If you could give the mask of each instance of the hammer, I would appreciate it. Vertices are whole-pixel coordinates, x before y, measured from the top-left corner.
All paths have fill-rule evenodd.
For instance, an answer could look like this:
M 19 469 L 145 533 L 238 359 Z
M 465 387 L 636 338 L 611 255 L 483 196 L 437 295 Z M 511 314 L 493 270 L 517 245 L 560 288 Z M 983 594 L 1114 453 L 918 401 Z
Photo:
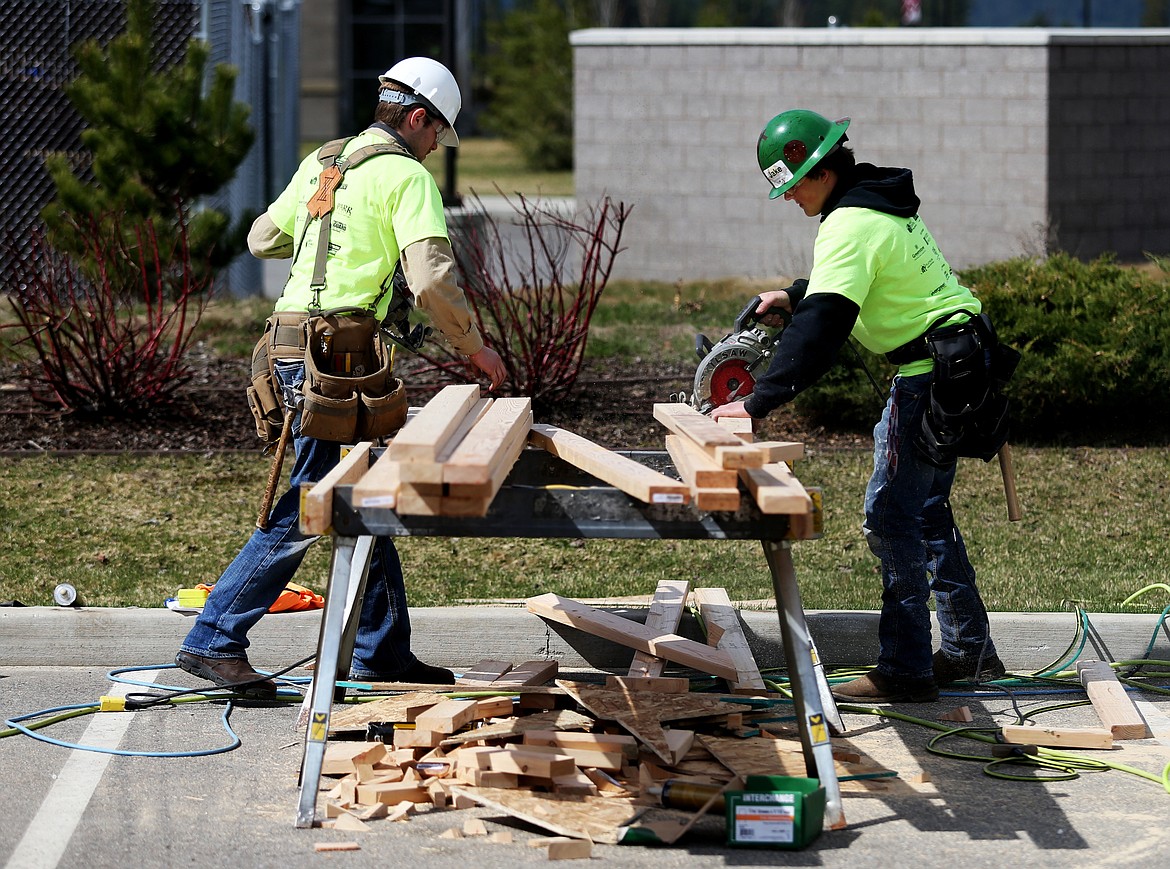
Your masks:
M 998 456 L 1007 504 L 1008 516 L 1009 521 L 1019 521 L 1022 516 L 1021 510 L 1017 496 L 1015 478 L 1010 445 L 1005 442 L 998 452 Z
M 263 498 L 260 512 L 256 522 L 256 527 L 260 530 L 267 530 L 270 512 L 275 496 L 276 489 L 280 479 L 285 454 L 290 436 L 295 413 L 294 409 L 286 408 L 280 437 L 278 441 Z

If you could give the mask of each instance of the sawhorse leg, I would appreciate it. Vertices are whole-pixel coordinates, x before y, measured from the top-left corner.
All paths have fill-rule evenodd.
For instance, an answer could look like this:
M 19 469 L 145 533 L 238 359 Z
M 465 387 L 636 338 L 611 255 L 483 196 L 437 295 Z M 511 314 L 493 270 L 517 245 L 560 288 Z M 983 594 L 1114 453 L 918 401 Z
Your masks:
M 321 624 L 315 668 L 307 703 L 307 729 L 300 775 L 300 793 L 296 823 L 297 828 L 308 828 L 313 826 L 332 703 L 344 698 L 344 689 L 337 688 L 338 676 L 347 674 L 375 538 L 366 536 L 356 538 L 334 536 L 332 561 Z M 342 697 L 334 696 L 338 689 Z
M 830 727 L 841 733 L 844 729 L 815 646 L 809 634 L 791 555 L 791 543 L 787 541 L 763 541 L 763 546 L 772 576 L 785 655 L 788 666 L 798 726 L 808 775 L 819 779 L 826 795 L 825 822 L 829 828 L 841 828 L 845 824 L 839 786 L 830 744 Z

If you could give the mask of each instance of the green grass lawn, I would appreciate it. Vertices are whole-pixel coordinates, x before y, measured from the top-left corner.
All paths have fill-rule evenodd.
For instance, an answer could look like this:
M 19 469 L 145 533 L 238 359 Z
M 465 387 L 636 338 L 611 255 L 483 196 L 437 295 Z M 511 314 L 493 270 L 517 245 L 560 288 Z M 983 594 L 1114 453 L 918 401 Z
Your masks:
M 495 196 L 502 191 L 506 196 L 521 193 L 527 196 L 572 196 L 574 192 L 573 174 L 571 170 L 556 172 L 536 172 L 528 169 L 513 146 L 501 139 L 475 137 L 463 139 L 458 147 L 455 173 L 457 191 L 463 195 Z M 428 157 L 424 164 L 435 176 L 440 188 L 444 189 L 446 171 L 445 148 L 440 148 Z
M 0 599 L 16 599 L 28 605 L 48 605 L 57 582 L 72 582 L 87 605 L 158 607 L 179 588 L 214 581 L 251 532 L 268 466 L 259 456 L 231 455 L 171 457 L 96 456 L 73 458 L 0 459 L 6 492 L 0 512 L 6 554 L 0 563 Z M 954 504 L 989 608 L 1001 611 L 1061 611 L 1066 600 L 1080 600 L 1090 611 L 1117 611 L 1126 596 L 1148 584 L 1167 581 L 1164 518 L 1152 508 L 1151 481 L 1170 479 L 1170 450 L 1016 449 L 1015 460 L 1024 519 L 1008 523 L 997 464 L 964 459 L 955 489 Z M 453 604 L 465 599 L 522 598 L 551 591 L 574 598 L 651 594 L 660 579 L 688 579 L 695 585 L 724 586 L 734 600 L 770 598 L 772 586 L 759 544 L 750 542 L 562 540 L 413 538 L 399 542 L 413 606 Z M 877 609 L 880 588 L 875 562 L 860 533 L 860 508 L 871 456 L 864 450 L 820 452 L 811 444 L 811 455 L 795 465 L 804 484 L 824 488 L 825 537 L 795 544 L 794 555 L 806 609 Z M 297 581 L 323 591 L 328 569 L 328 540 L 322 540 L 312 551 Z M 1140 611 L 1161 610 L 1166 595 L 1158 592 L 1139 601 Z

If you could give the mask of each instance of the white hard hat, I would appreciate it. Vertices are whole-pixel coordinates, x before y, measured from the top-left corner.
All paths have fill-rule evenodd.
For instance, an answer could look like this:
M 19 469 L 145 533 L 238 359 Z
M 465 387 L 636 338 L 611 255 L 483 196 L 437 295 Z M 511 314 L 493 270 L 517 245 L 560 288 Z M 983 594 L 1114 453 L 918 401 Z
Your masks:
M 426 57 L 412 57 L 399 61 L 378 78 L 382 84 L 393 82 L 409 89 L 429 111 L 440 116 L 447 126 L 439 140 L 441 144 L 451 147 L 458 147 L 459 139 L 454 129 L 454 124 L 461 107 L 461 95 L 454 76 L 442 63 Z

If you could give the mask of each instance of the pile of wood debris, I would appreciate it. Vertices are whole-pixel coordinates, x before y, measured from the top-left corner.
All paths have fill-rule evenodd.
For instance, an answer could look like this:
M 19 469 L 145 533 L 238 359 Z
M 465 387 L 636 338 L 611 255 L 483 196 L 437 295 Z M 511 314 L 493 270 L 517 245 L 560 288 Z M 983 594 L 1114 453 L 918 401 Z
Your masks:
M 403 692 L 338 708 L 332 713 L 323 774 L 336 779 L 324 782 L 324 825 L 343 831 L 368 831 L 375 819 L 404 820 L 419 811 L 482 807 L 548 831 L 549 859 L 590 856 L 591 844 L 639 841 L 674 843 L 708 811 L 720 814 L 723 791 L 738 788 L 748 775 L 809 775 L 788 696 L 761 678 L 724 589 L 695 589 L 694 598 L 709 628 L 710 646 L 676 637 L 692 667 L 708 675 L 695 679 L 661 675 L 668 661 L 646 650 L 637 652 L 628 674 L 589 682 L 558 679 L 556 661 L 505 662 L 481 661 L 450 687 L 374 685 L 375 690 L 398 689 Z M 834 762 L 845 789 L 883 788 L 880 779 L 893 776 L 840 742 L 834 744 Z M 689 592 L 685 582 L 663 582 L 647 619 L 655 635 L 670 636 L 653 625 L 676 620 Z M 581 603 L 546 595 L 528 602 L 540 614 L 557 609 L 578 615 L 577 626 L 600 612 Z M 448 839 L 480 834 L 496 842 L 512 841 L 507 828 L 491 834 L 477 816 L 447 828 Z M 662 799 L 663 792 L 679 794 L 694 785 L 700 799 L 683 812 Z M 677 660 L 679 643 L 672 642 L 667 653 Z M 614 616 L 634 630 L 640 625 Z

